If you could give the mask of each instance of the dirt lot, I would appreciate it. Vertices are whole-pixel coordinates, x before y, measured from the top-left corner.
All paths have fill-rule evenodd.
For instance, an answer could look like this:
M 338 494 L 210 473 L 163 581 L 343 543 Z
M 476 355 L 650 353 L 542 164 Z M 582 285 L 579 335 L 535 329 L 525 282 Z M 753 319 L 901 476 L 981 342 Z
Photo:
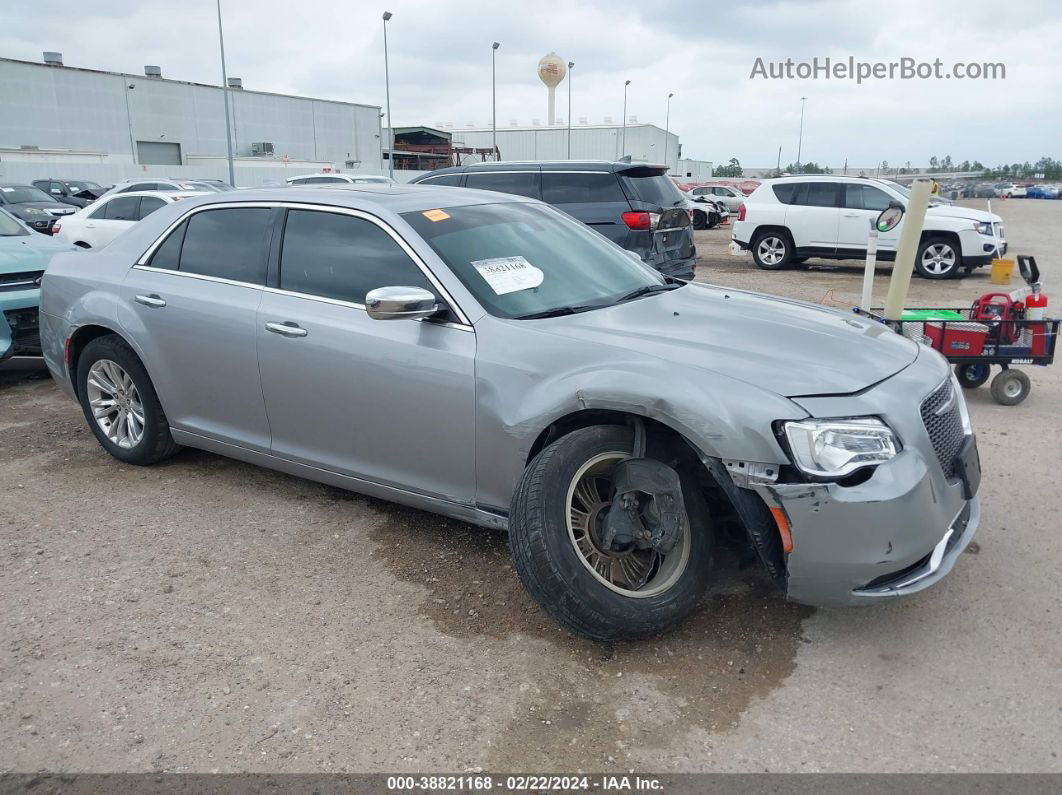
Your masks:
M 679 631 L 651 642 L 606 646 L 575 640 L 551 624 L 524 595 L 509 564 L 504 536 L 190 450 L 163 466 L 143 469 L 119 465 L 97 446 L 78 411 L 40 374 L 0 374 L 0 771 L 600 771 L 1062 771 L 1062 535 L 1058 530 L 1062 365 L 1032 372 L 1033 395 L 1018 408 L 996 406 L 984 388 L 969 396 L 984 465 L 983 522 L 976 544 L 942 585 L 913 599 L 865 610 L 817 611 L 785 604 L 756 571 L 725 564 L 703 610 Z M 857 263 L 767 274 L 726 251 L 729 229 L 698 233 L 702 280 L 813 300 L 856 301 L 862 275 Z M 1028 200 L 1000 204 L 1013 251 L 1037 254 L 1049 288 L 1062 284 L 1057 238 L 1062 230 L 1062 203 Z M 987 270 L 961 281 L 914 284 L 912 301 L 963 305 L 989 287 Z

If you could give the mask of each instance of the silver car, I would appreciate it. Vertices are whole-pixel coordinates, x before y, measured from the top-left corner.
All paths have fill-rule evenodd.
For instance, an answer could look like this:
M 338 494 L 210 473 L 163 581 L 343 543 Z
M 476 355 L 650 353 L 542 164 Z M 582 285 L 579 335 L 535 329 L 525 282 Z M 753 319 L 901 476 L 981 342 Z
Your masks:
M 948 573 L 977 529 L 979 464 L 964 400 L 943 357 L 877 323 L 813 305 L 665 278 L 592 230 L 541 202 L 492 192 L 420 186 L 256 190 L 194 198 L 161 208 L 101 251 L 57 255 L 44 276 L 41 319 L 44 356 L 58 384 L 78 402 L 102 447 L 120 461 L 146 466 L 191 446 L 493 528 L 507 528 L 516 569 L 526 588 L 551 616 L 576 633 L 600 640 L 657 634 L 691 612 L 710 582 L 713 547 L 736 524 L 789 599 L 820 605 L 867 604 L 925 589 Z

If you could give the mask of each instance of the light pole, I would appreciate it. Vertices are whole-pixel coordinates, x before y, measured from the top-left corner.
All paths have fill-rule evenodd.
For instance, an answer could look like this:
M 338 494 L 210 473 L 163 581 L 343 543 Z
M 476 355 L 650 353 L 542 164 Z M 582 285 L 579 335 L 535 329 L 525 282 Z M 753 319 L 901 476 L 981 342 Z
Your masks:
M 800 173 L 802 142 L 802 134 L 804 115 L 804 108 L 807 97 L 801 97 L 801 108 L 799 132 L 798 143 L 798 151 L 796 164 L 797 166 L 797 172 Z
M 776 165 L 776 175 L 781 176 L 780 163 L 782 148 L 783 147 L 779 146 Z
M 493 153 L 496 161 L 500 159 L 497 147 L 496 134 L 497 130 L 496 105 L 496 73 L 495 68 L 496 52 L 500 46 L 499 42 L 495 41 L 492 45 L 492 139 Z
M 229 102 L 229 92 L 226 68 L 221 8 L 221 0 L 217 0 L 218 29 L 222 72 L 222 85 L 225 116 L 229 184 L 235 188 L 234 171 L 233 150 Z
M 668 154 L 670 102 L 674 94 L 670 92 L 667 96 L 667 104 L 665 120 L 665 136 L 664 159 L 664 165 L 669 167 Z
M 571 161 L 571 133 L 572 117 L 571 119 L 572 107 L 571 103 L 572 95 L 572 71 L 575 65 L 575 61 L 569 61 L 567 65 L 568 67 L 568 110 L 567 153 L 567 159 Z
M 388 127 L 388 145 L 387 150 L 389 174 L 392 179 L 394 178 L 394 135 L 393 120 L 391 114 L 389 91 L 389 66 L 387 40 L 387 21 L 392 18 L 392 12 L 386 11 L 382 14 L 383 24 L 384 45 L 385 67 L 385 83 L 386 111 Z
M 628 86 L 632 83 L 629 79 L 625 81 L 624 88 L 623 113 L 622 120 L 622 137 L 620 158 L 622 158 L 626 153 L 625 139 L 626 131 L 626 124 L 627 118 L 626 114 Z

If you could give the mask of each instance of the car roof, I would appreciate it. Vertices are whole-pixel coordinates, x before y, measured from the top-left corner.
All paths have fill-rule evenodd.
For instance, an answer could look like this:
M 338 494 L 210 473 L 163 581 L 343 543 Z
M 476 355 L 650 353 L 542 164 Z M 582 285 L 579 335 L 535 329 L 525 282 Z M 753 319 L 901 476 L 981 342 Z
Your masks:
M 666 165 L 637 161 L 587 160 L 526 160 L 522 161 L 479 162 L 433 170 L 416 178 L 420 181 L 427 177 L 448 174 L 459 174 L 489 171 L 515 171 L 529 169 L 539 169 L 543 171 L 576 171 L 599 172 L 618 172 L 641 169 L 662 169 L 661 173 L 666 173 Z
M 197 197 L 203 195 L 209 195 L 213 192 L 201 191 L 130 191 L 128 192 L 111 194 L 103 198 L 102 201 L 107 202 L 120 197 L 154 197 L 167 199 L 174 199 L 186 197 Z
M 491 191 L 442 186 L 377 183 L 336 183 L 304 186 L 267 187 L 198 195 L 186 201 L 196 206 L 230 204 L 260 201 L 317 204 L 356 209 L 380 208 L 396 213 L 439 208 L 483 204 L 514 203 L 540 203 L 535 200 Z

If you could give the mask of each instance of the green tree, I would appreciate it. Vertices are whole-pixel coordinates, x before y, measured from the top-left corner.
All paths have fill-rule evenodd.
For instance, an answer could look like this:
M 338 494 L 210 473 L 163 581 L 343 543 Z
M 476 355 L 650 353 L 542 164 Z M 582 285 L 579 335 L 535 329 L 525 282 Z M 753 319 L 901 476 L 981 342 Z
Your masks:
M 743 177 L 743 170 L 737 158 L 731 158 L 726 166 L 718 166 L 713 169 L 713 176 L 722 177 Z

